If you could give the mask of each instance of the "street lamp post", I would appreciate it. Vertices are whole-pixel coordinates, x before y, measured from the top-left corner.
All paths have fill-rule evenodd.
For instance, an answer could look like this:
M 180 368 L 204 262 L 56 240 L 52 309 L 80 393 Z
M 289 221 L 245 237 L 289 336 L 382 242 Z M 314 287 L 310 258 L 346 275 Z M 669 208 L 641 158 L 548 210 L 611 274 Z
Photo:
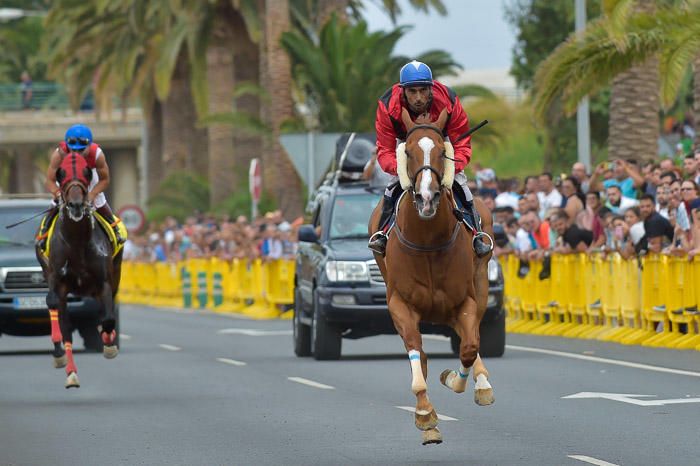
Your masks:
M 591 170 L 590 137 L 589 100 L 587 96 L 580 101 L 577 110 L 577 139 L 578 161 L 583 163 L 590 174 Z M 575 30 L 578 35 L 585 29 L 586 21 L 586 5 L 585 0 L 575 0 Z

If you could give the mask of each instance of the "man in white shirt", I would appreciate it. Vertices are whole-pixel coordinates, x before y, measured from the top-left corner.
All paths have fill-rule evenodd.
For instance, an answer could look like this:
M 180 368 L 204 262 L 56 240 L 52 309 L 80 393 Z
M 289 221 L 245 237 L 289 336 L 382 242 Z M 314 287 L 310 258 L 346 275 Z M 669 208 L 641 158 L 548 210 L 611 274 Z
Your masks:
M 638 200 L 623 196 L 620 187 L 616 185 L 612 185 L 606 188 L 606 193 L 607 201 L 605 204 L 615 215 L 622 215 L 628 208 L 638 205 Z
M 552 174 L 548 172 L 543 172 L 538 178 L 540 191 L 537 193 L 539 200 L 541 211 L 546 212 L 553 208 L 560 208 L 562 203 L 562 196 L 554 186 Z

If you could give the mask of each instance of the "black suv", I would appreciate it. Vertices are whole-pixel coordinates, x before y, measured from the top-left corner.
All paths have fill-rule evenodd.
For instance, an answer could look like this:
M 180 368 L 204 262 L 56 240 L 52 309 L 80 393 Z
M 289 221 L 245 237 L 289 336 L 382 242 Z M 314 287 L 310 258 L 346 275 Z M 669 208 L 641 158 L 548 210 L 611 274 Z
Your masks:
M 10 229 L 4 227 L 29 217 L 47 208 L 51 199 L 38 197 L 31 198 L 0 198 L 0 258 L 0 334 L 28 336 L 50 335 L 50 324 L 46 302 L 48 287 L 35 254 L 34 239 L 41 217 L 37 218 Z M 69 295 L 68 307 L 73 325 L 79 332 L 88 350 L 102 351 L 102 343 L 96 328 L 100 305 L 95 300 Z
M 307 214 L 310 224 L 304 225 L 299 229 L 299 247 L 296 260 L 293 329 L 295 354 L 300 357 L 312 355 L 319 360 L 331 360 L 340 358 L 342 338 L 353 338 L 396 333 L 387 308 L 385 284 L 371 252 L 368 248 L 367 223 L 373 209 L 379 200 L 382 193 L 371 190 L 364 182 L 344 182 L 332 179 L 319 188 L 307 205 Z M 481 324 L 481 356 L 502 356 L 505 348 L 505 315 L 503 307 L 503 275 L 498 261 L 491 259 L 488 272 L 490 286 L 487 310 Z M 448 327 L 421 323 L 421 333 L 449 335 L 453 352 L 458 353 L 460 338 Z

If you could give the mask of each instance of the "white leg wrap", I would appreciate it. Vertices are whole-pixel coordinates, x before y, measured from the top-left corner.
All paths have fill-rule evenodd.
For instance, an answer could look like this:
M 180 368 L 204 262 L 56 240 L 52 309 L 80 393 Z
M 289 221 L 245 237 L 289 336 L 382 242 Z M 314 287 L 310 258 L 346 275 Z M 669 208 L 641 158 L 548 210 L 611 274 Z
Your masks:
M 450 388 L 457 393 L 461 393 L 465 391 L 467 385 L 469 373 L 470 369 L 460 365 L 460 369 L 456 372 L 452 371 L 446 376 L 445 384 Z
M 475 390 L 482 390 L 491 389 L 492 387 L 488 381 L 488 380 L 484 374 L 479 374 L 477 377 L 475 386 Z
M 420 356 L 420 352 L 416 350 L 411 350 L 408 354 L 411 366 L 412 372 L 412 382 L 411 389 L 414 394 L 427 390 L 427 387 L 422 371 Z

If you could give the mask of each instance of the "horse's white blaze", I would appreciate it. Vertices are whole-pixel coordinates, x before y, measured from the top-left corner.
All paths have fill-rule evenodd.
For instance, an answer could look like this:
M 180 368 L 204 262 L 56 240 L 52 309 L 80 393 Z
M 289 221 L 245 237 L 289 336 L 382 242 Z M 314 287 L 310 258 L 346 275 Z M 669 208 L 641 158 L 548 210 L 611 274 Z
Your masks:
M 416 350 L 410 350 L 408 354 L 412 372 L 412 381 L 411 388 L 413 393 L 416 394 L 422 391 L 427 390 L 427 386 L 423 375 L 420 358 L 420 352 Z
M 424 169 L 422 175 L 420 188 L 420 192 L 426 203 L 432 199 L 432 194 L 430 191 L 430 186 L 432 182 L 432 172 L 428 169 Z M 424 137 L 419 140 L 418 144 L 424 153 L 424 166 L 430 166 L 430 154 L 435 145 L 433 140 L 428 137 Z
M 484 374 L 478 374 L 475 386 L 475 390 L 482 390 L 491 389 L 492 387 L 488 381 L 488 380 Z

